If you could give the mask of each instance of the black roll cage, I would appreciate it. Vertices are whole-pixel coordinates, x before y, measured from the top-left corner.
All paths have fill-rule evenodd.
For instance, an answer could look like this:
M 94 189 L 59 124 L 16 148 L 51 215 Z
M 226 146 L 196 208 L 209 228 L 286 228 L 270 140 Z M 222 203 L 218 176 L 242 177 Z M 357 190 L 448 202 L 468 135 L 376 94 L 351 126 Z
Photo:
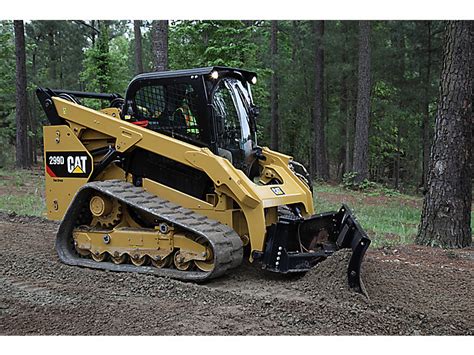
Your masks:
M 128 85 L 124 99 L 119 93 L 100 93 L 76 91 L 72 90 L 43 88 L 39 87 L 36 91 L 37 96 L 43 109 L 46 114 L 49 121 L 52 125 L 57 125 L 64 124 L 64 120 L 58 115 L 52 101 L 52 97 L 58 97 L 64 94 L 71 96 L 73 99 L 82 98 L 105 100 L 112 104 L 118 100 L 123 101 L 124 105 L 122 111 L 122 120 L 128 112 L 126 111 L 131 103 L 133 111 L 138 109 L 132 106 L 135 95 L 139 89 L 145 86 L 152 86 L 153 84 L 182 83 L 190 83 L 197 94 L 201 99 L 197 99 L 197 108 L 199 117 L 202 117 L 201 124 L 203 134 L 202 141 L 192 141 L 192 143 L 201 146 L 206 146 L 216 154 L 218 150 L 216 119 L 213 112 L 211 99 L 213 94 L 219 83 L 223 78 L 234 78 L 241 81 L 244 85 L 250 83 L 258 75 L 254 72 L 234 68 L 218 66 L 209 67 L 181 70 L 145 73 L 135 76 Z M 214 79 L 210 76 L 215 70 L 218 74 L 218 78 Z M 182 140 L 186 141 L 190 141 L 190 137 L 182 136 Z M 251 117 L 251 129 L 256 128 Z

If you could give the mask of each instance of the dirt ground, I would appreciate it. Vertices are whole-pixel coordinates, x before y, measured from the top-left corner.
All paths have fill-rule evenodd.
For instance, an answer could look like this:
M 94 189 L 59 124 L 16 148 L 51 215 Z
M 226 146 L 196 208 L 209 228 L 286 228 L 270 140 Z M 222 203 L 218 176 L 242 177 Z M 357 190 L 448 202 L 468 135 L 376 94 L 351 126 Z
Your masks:
M 35 217 L 19 217 L 0 213 L 0 335 L 46 334 L 97 335 L 292 335 L 366 335 L 408 335 L 447 334 L 474 335 L 474 311 L 472 305 L 474 266 L 474 250 L 450 251 L 412 246 L 369 250 L 363 266 L 363 279 L 369 298 L 349 291 L 344 280 L 349 253 L 336 253 L 304 276 L 290 277 L 265 273 L 256 265 L 245 263 L 229 275 L 200 285 L 146 275 L 116 273 L 66 266 L 59 262 L 54 250 L 54 239 L 58 224 Z

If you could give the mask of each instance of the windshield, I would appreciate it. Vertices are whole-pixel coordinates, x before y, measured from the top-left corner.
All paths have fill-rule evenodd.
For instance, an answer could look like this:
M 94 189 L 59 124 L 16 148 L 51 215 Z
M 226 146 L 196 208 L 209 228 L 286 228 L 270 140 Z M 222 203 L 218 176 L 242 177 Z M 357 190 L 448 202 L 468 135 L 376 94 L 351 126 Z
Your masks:
M 239 81 L 235 79 L 223 79 L 218 85 L 214 93 L 213 100 L 213 106 L 218 126 L 218 135 L 222 141 L 221 145 L 226 148 L 237 149 L 242 148 L 241 145 L 247 141 L 252 139 L 249 122 L 248 104 L 243 93 L 239 87 Z
M 251 103 L 249 94 L 240 81 L 232 78 L 225 78 L 218 83 L 213 95 L 213 102 L 214 115 L 216 119 L 219 154 L 227 158 L 236 166 L 243 164 L 245 165 L 246 158 L 251 155 L 252 148 L 255 144 L 255 133 L 251 130 L 250 119 L 250 107 Z

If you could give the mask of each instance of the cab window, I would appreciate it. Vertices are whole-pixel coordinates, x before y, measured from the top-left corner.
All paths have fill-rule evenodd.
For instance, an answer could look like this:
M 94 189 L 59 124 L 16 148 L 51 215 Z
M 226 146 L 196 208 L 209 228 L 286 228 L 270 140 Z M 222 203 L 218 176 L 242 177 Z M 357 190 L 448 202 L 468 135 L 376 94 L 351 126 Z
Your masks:
M 192 85 L 184 83 L 173 83 L 165 85 L 152 85 L 142 87 L 136 92 L 133 105 L 133 115 L 132 122 L 156 131 L 187 136 L 193 139 L 200 140 L 201 136 L 197 105 L 197 96 L 193 89 Z

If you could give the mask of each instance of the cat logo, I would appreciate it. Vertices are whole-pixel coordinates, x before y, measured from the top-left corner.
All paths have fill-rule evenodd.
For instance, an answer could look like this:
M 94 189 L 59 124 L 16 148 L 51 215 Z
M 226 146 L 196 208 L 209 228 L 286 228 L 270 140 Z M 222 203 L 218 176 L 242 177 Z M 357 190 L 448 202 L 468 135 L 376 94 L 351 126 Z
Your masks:
M 68 156 L 67 159 L 67 165 L 68 171 L 69 173 L 78 174 L 85 174 L 86 172 L 86 168 L 87 156 Z
M 271 187 L 271 189 L 275 195 L 279 196 L 284 195 L 285 195 L 284 191 L 279 187 Z
M 48 175 L 54 178 L 88 178 L 91 174 L 93 169 L 92 158 L 87 152 L 46 152 L 46 171 Z

